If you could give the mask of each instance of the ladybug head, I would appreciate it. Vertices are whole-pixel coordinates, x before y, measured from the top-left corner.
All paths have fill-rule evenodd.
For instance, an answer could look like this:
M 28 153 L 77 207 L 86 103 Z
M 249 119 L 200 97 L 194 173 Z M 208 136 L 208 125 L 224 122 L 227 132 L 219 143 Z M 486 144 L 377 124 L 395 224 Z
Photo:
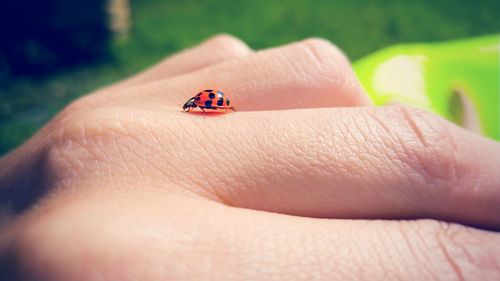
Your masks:
M 194 97 L 190 99 L 183 105 L 183 110 L 187 111 L 188 110 L 190 109 L 188 108 L 192 108 L 190 107 L 195 108 L 196 106 L 196 104 L 194 102 Z

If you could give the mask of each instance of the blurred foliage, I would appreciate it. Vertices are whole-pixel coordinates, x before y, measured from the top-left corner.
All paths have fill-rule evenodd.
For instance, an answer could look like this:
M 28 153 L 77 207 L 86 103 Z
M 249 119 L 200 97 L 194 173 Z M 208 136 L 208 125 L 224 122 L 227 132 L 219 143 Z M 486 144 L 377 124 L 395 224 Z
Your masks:
M 138 72 L 169 54 L 194 45 L 211 36 L 222 32 L 233 34 L 248 43 L 252 48 L 259 49 L 286 43 L 313 36 L 325 37 L 341 47 L 353 61 L 378 49 L 397 43 L 406 42 L 438 41 L 500 32 L 500 23 L 498 16 L 500 1 L 495 0 L 461 1 L 444 0 L 440 1 L 432 0 L 411 1 L 397 0 L 360 0 L 356 1 L 340 0 L 247 0 L 243 1 L 223 0 L 190 1 L 170 0 L 132 0 L 132 29 L 126 38 L 117 38 L 111 45 L 112 57 L 102 61 L 64 69 L 59 72 L 36 77 L 14 77 L 0 83 L 0 154 L 5 152 L 20 144 L 70 101 L 97 88 Z

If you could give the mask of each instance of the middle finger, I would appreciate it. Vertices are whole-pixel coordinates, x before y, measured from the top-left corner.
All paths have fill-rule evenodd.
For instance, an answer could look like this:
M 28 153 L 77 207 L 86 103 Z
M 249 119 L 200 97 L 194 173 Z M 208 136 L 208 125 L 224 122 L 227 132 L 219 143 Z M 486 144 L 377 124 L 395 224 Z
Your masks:
M 216 65 L 196 72 L 155 83 L 130 91 L 130 95 L 138 97 L 142 101 L 158 104 L 180 104 L 204 89 L 217 89 L 225 92 L 227 96 L 231 98 L 234 106 L 239 110 L 245 111 L 342 106 L 354 106 L 369 105 L 370 101 L 361 88 L 347 59 L 335 46 L 323 39 L 309 39 L 304 41 L 277 48 L 262 51 L 255 54 Z

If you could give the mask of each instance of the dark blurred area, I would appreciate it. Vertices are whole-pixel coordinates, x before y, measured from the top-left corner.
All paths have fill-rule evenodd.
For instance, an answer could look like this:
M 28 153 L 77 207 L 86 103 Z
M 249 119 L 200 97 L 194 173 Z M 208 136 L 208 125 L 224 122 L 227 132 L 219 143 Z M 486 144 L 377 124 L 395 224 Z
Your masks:
M 100 58 L 106 57 L 109 53 L 110 32 L 108 26 L 108 14 L 106 8 L 107 0 L 8 0 L 3 2 L 0 11 L 0 32 L 2 39 L 0 46 L 0 77 L 4 78 L 11 76 L 45 74 L 58 68 Z

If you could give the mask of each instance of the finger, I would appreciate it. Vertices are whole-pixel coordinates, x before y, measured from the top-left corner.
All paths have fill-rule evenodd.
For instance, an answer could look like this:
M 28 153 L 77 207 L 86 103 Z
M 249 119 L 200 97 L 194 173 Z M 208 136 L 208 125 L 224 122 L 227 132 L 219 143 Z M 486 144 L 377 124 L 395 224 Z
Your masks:
M 255 54 L 212 66 L 188 75 L 181 76 L 140 89 L 131 94 L 140 97 L 144 101 L 145 97 L 150 96 L 150 102 L 164 104 L 170 100 L 173 104 L 183 103 L 201 90 L 216 88 L 226 93 L 233 101 L 233 105 L 239 110 L 255 110 L 342 106 L 353 106 L 370 104 L 369 100 L 362 90 L 346 58 L 335 46 L 323 39 L 309 39 L 304 41 L 278 48 L 262 51 Z
M 233 114 L 221 121 L 197 120 L 196 116 L 191 119 L 208 133 L 199 136 L 193 128 L 193 141 L 182 144 L 194 148 L 204 156 L 196 160 L 197 165 L 204 168 L 196 171 L 202 173 L 198 178 L 221 174 L 215 185 L 212 181 L 192 180 L 202 190 L 214 190 L 214 198 L 233 206 L 304 216 L 338 218 L 432 218 L 496 228 L 500 228 L 500 144 L 468 132 L 429 113 L 402 107 L 367 108 L 353 109 L 322 109 L 295 111 L 260 112 Z
M 181 52 L 165 59 L 156 65 L 128 79 L 113 86 L 116 90 L 121 87 L 125 87 L 143 84 L 158 80 L 166 79 L 178 75 L 198 70 L 205 67 L 250 54 L 252 51 L 244 42 L 230 35 L 222 34 L 211 38 L 199 45 Z
M 408 280 L 451 279 L 470 280 L 494 280 L 500 277 L 500 270 L 497 265 L 500 260 L 500 234 L 429 220 L 400 222 L 392 221 L 366 221 L 314 220 L 302 218 L 277 216 L 240 209 L 233 209 L 231 215 L 224 214 L 224 229 L 210 228 L 208 222 L 204 228 L 206 237 L 216 237 L 221 244 L 219 252 L 211 253 L 211 257 L 224 262 L 214 272 L 233 272 L 243 280 Z
M 63 207 L 44 214 L 18 232 L 12 244 L 10 262 L 26 280 L 93 280 L 104 275 L 106 280 L 199 280 L 209 276 L 216 280 L 225 280 L 230 276 L 232 280 L 384 280 L 389 279 L 418 280 L 439 279 L 496 280 L 499 276 L 500 238 L 498 234 L 465 227 L 428 220 L 407 222 L 320 220 L 280 215 L 228 207 L 208 201 L 169 194 L 136 192 L 112 197 L 102 196 L 84 196 L 66 203 Z

